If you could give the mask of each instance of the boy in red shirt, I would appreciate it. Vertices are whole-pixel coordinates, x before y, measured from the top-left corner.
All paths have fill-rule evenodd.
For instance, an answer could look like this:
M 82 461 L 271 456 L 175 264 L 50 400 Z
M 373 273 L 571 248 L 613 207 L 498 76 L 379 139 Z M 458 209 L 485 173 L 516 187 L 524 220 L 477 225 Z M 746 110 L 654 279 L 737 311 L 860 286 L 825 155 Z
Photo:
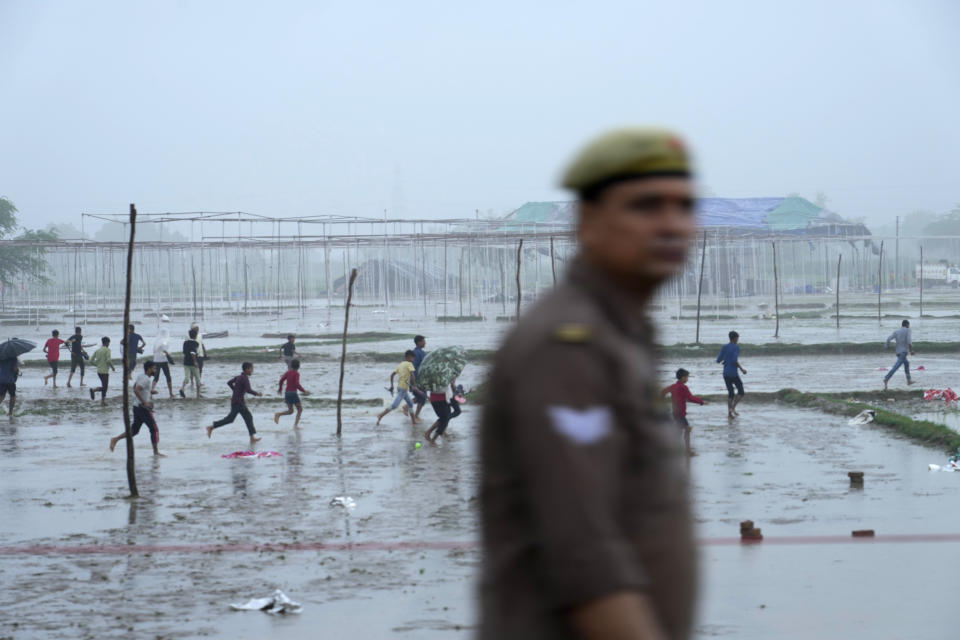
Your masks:
M 694 455 L 690 446 L 690 438 L 691 428 L 686 417 L 687 405 L 688 401 L 702 405 L 707 404 L 704 400 L 692 394 L 686 384 L 689 379 L 689 372 L 681 367 L 676 372 L 677 382 L 663 389 L 660 395 L 665 396 L 670 393 L 672 400 L 672 411 L 674 422 L 684 430 L 684 441 L 688 455 Z
M 47 384 L 49 379 L 53 377 L 53 388 L 57 388 L 56 382 L 56 378 L 58 371 L 58 365 L 60 357 L 60 347 L 66 342 L 59 338 L 59 330 L 53 330 L 51 338 L 46 341 L 43 350 L 46 355 L 47 360 L 52 372 L 48 375 L 44 377 L 44 383 Z
M 283 412 L 274 413 L 274 420 L 277 425 L 280 416 L 292 414 L 295 406 L 297 413 L 294 426 L 295 429 L 299 428 L 299 423 L 302 412 L 302 407 L 298 392 L 299 391 L 306 395 L 310 393 L 300 385 L 300 375 L 299 373 L 300 363 L 299 359 L 294 358 L 289 363 L 289 369 L 280 377 L 278 388 L 278 394 L 283 392 L 284 381 L 286 384 L 286 391 L 284 395 L 284 400 L 287 406 L 287 410 Z

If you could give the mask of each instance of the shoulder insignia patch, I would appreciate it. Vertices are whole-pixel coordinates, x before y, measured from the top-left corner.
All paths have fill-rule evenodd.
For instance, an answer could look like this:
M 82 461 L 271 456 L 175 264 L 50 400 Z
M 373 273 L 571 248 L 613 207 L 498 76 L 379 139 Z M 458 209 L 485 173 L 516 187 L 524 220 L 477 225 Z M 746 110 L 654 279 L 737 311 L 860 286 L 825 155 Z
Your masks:
M 554 336 L 558 341 L 568 343 L 584 343 L 589 342 L 592 338 L 592 330 L 588 325 L 571 323 L 560 325 L 554 332 Z
M 609 436 L 613 430 L 613 414 L 610 408 L 605 406 L 594 406 L 581 410 L 568 407 L 556 406 L 548 406 L 547 411 L 552 426 L 556 432 L 577 445 L 592 445 Z

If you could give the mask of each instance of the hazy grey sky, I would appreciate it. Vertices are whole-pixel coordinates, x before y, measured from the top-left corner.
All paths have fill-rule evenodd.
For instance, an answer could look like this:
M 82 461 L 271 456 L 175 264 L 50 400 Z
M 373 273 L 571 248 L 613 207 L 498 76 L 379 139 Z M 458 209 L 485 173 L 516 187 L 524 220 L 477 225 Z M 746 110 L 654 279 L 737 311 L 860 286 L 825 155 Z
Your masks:
M 81 212 L 123 212 L 130 201 L 142 211 L 240 210 L 271 215 L 347 214 L 368 216 L 467 217 L 476 209 L 506 212 L 527 201 L 568 197 L 555 186 L 559 170 L 585 138 L 609 126 L 634 123 L 666 124 L 684 133 L 697 153 L 703 185 L 716 196 L 768 196 L 825 191 L 836 212 L 873 221 L 921 208 L 944 211 L 960 200 L 960 3 L 927 1 L 642 3 L 638 2 L 434 2 L 105 2 L 0 0 L 0 193 L 15 201 L 27 226 L 79 221 Z

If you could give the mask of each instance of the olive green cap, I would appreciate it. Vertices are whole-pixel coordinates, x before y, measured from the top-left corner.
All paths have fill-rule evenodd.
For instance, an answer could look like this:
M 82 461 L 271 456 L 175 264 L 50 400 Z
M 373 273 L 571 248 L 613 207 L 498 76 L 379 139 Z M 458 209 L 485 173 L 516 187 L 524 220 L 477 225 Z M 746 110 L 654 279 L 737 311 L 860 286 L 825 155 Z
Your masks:
M 680 137 L 670 131 L 662 129 L 636 127 L 613 130 L 598 137 L 581 150 L 567 169 L 562 180 L 562 186 L 582 194 L 601 185 L 629 178 L 659 175 L 689 175 L 691 171 L 690 160 L 684 143 Z

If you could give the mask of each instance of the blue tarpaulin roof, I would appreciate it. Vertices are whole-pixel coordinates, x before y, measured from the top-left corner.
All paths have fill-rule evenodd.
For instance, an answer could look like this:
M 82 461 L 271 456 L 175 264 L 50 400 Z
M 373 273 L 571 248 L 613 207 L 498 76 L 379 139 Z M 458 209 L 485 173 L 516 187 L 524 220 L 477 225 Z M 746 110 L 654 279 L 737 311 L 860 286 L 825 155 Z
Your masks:
M 814 204 L 802 197 L 785 197 L 733 198 L 700 198 L 697 202 L 700 224 L 706 228 L 724 228 L 751 233 L 786 232 L 815 232 L 819 229 L 832 235 L 869 235 L 869 231 L 861 224 L 847 222 L 836 214 Z M 507 225 L 524 227 L 537 224 L 568 225 L 573 223 L 575 212 L 574 202 L 529 202 L 507 216 L 504 221 Z

